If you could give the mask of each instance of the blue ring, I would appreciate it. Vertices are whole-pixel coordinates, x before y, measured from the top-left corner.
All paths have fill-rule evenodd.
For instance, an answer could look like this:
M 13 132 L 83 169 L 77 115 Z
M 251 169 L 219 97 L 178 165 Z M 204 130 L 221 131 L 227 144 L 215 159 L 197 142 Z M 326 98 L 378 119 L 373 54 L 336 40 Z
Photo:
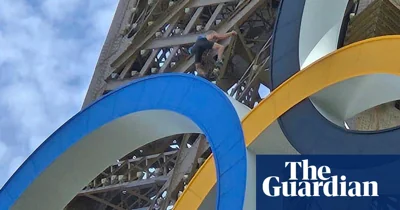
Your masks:
M 400 148 L 398 139 L 400 135 L 400 130 L 396 128 L 373 132 L 353 131 L 345 129 L 334 124 L 323 117 L 311 102 L 308 97 L 289 110 L 278 119 L 279 124 L 283 132 L 288 140 L 300 154 L 400 154 Z M 271 63 L 271 80 L 273 90 L 300 70 L 299 57 L 299 40 L 301 21 L 305 4 L 305 0 L 281 0 L 278 17 L 275 26 L 274 36 L 271 51 L 272 62 Z
M 192 75 L 169 73 L 139 79 L 106 95 L 78 113 L 52 134 L 22 165 L 7 182 L 0 191 L 0 209 L 9 209 L 40 174 L 45 171 L 48 166 L 72 146 L 85 136 L 100 127 L 118 118 L 128 114 L 145 110 L 169 110 L 184 115 L 196 123 L 206 136 L 210 144 L 216 162 L 217 180 L 217 196 L 216 209 L 223 210 L 243 208 L 246 185 L 246 151 L 243 133 L 240 120 L 232 104 L 225 94 L 213 84 Z M 60 136 L 66 137 L 61 140 Z

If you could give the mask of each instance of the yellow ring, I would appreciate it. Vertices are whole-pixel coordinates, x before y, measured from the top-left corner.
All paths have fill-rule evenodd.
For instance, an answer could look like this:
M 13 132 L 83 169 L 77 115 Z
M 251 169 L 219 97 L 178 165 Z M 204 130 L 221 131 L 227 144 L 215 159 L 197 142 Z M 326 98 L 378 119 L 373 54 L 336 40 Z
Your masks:
M 242 122 L 242 126 L 247 147 L 266 129 L 280 116 L 292 107 L 304 99 L 329 86 L 354 77 L 371 74 L 387 74 L 400 75 L 400 67 L 398 67 L 398 56 L 400 53 L 400 36 L 384 36 L 382 37 L 374 38 L 361 41 L 340 49 L 318 60 L 286 81 L 275 90 L 245 117 Z M 216 183 L 215 166 L 213 156 L 210 156 L 198 171 L 174 206 L 174 210 L 189 210 L 198 209 L 204 199 Z

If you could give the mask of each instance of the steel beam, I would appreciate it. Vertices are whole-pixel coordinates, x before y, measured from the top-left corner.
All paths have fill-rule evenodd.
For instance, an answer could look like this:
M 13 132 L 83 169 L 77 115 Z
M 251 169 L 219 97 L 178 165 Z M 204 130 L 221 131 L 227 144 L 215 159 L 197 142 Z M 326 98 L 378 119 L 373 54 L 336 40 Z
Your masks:
M 95 189 L 90 189 L 81 191 L 78 195 L 78 196 L 82 195 L 98 193 L 121 189 L 132 188 L 136 188 L 140 187 L 141 188 L 145 188 L 150 187 L 150 186 L 155 184 L 159 185 L 163 185 L 168 179 L 168 176 L 161 176 L 159 177 L 155 177 L 150 179 L 146 179 L 130 182 L 118 184 L 113 185 L 104 187 L 99 187 Z
M 158 49 L 154 49 L 150 56 L 148 58 L 140 71 L 140 76 L 144 76 L 148 71 L 151 65 L 153 64 L 154 60 L 159 53 L 161 51 Z M 173 19 L 170 25 L 167 29 L 163 35 L 165 38 L 169 36 L 169 35 L 175 27 L 179 18 L 177 17 Z
M 183 139 L 181 143 L 180 149 L 178 154 L 175 167 L 167 187 L 167 194 L 163 204 L 161 206 L 162 209 L 166 208 L 168 201 L 171 197 L 172 189 L 176 189 L 179 184 L 182 180 L 184 175 L 184 170 L 181 169 L 187 167 L 188 162 L 187 161 L 189 158 L 187 157 L 189 148 L 188 149 L 186 145 L 191 135 L 189 134 L 185 134 Z M 184 163 L 185 159 L 186 160 L 186 166 Z
M 144 49 L 155 49 L 169 47 L 182 45 L 194 43 L 199 35 L 204 35 L 204 33 L 196 33 L 194 34 L 182 35 L 178 35 L 165 38 L 156 39 L 143 46 Z
M 205 7 L 199 7 L 194 14 L 189 22 L 185 28 L 183 32 L 183 35 L 185 35 L 189 33 L 191 29 L 194 25 L 200 16 L 204 8 Z M 164 73 L 166 69 L 167 69 L 169 65 L 176 53 L 179 48 L 180 47 L 174 47 L 170 54 L 166 60 L 163 65 L 160 69 L 159 73 Z
M 144 10 L 144 14 L 142 23 L 141 27 L 139 27 L 138 31 L 134 34 L 132 40 L 135 40 L 135 37 L 139 35 L 139 36 L 142 35 L 143 31 L 145 31 L 148 27 L 152 27 L 150 26 L 145 26 L 145 24 L 146 24 L 150 21 L 153 14 L 159 6 L 160 5 L 162 1 L 157 1 L 151 6 L 150 6 L 147 4 L 145 9 Z M 148 12 L 148 10 L 146 10 L 150 7 L 151 7 Z
M 175 5 L 173 9 L 170 9 L 173 11 L 167 11 L 169 12 L 162 14 L 166 16 L 165 18 L 159 18 L 157 22 L 147 31 L 146 30 L 146 34 L 140 35 L 142 34 L 137 34 L 135 37 L 135 42 L 131 42 L 136 44 L 134 45 L 130 45 L 125 51 L 120 54 L 117 54 L 115 58 L 114 56 L 114 60 L 111 64 L 111 67 L 114 68 L 119 69 L 127 63 L 129 59 L 131 59 L 139 49 L 141 49 L 143 45 L 147 43 L 151 37 L 153 37 L 156 32 L 167 23 L 174 17 L 177 17 L 178 13 L 189 4 L 191 0 L 182 0 L 182 1 Z
M 132 67 L 135 62 L 135 60 L 131 60 L 131 61 L 127 63 L 127 64 L 122 71 L 118 78 L 121 79 L 123 79 L 127 77 L 127 73 L 131 70 Z
M 234 37 L 232 38 L 231 38 L 227 48 L 224 53 L 224 57 L 226 58 L 222 67 L 220 70 L 220 74 L 218 78 L 218 80 L 219 80 L 225 76 L 226 70 L 231 59 L 234 54 L 234 50 L 236 47 L 237 43 L 236 39 L 238 38 Z
M 146 156 L 142 157 L 139 157 L 134 159 L 130 159 L 123 162 L 127 162 L 132 163 L 142 161 L 144 159 L 151 159 L 156 158 L 161 155 L 159 154 L 155 154 Z M 173 150 L 175 151 L 171 151 L 163 153 L 162 154 L 162 155 L 167 156 L 173 155 L 174 154 L 178 152 L 178 150 Z M 112 165 L 110 166 L 116 166 L 122 163 L 116 163 Z
M 169 22 L 172 17 L 176 17 L 178 13 L 184 8 L 190 8 L 199 7 L 216 4 L 237 1 L 235 0 L 194 0 L 192 1 L 188 0 L 184 0 L 177 4 L 176 8 L 172 9 L 174 10 L 167 13 L 169 14 L 164 18 L 160 18 L 161 21 L 155 24 L 149 31 L 145 37 L 137 36 L 139 37 L 134 39 L 141 41 L 136 42 L 132 42 L 132 44 L 125 50 L 121 53 L 116 54 L 118 55 L 113 56 L 111 66 L 113 68 L 119 69 L 126 64 L 128 59 L 133 57 L 136 52 L 144 46 L 146 45 L 149 40 L 154 34 L 158 30 L 164 25 Z M 151 49 L 153 48 L 144 47 L 144 49 Z
M 224 92 L 227 92 L 237 81 L 237 79 L 230 77 L 232 78 L 224 78 L 217 81 L 217 86 L 221 88 Z
M 147 156 L 134 159 L 131 159 L 123 161 L 117 164 L 114 164 L 110 166 L 111 172 L 109 173 L 102 172 L 106 179 L 110 179 L 112 175 L 114 175 L 119 171 L 124 168 L 129 172 L 125 172 L 124 175 L 128 174 L 132 167 L 133 168 L 137 168 L 139 172 L 140 171 L 144 171 L 148 172 L 148 168 L 160 159 L 160 158 L 169 157 L 168 160 L 169 160 L 175 156 L 174 154 L 178 152 L 176 151 L 172 151 L 170 152 L 164 153 Z M 167 146 L 162 147 L 164 151 L 171 143 L 172 143 L 173 139 L 166 142 Z M 146 161 L 146 167 L 143 168 L 138 165 L 144 163 L 142 162 Z M 102 183 L 99 183 L 93 187 L 97 189 L 101 184 Z M 128 183 L 132 180 L 128 178 Z M 113 170 L 112 166 L 113 167 L 118 167 Z M 153 160 L 148 162 L 147 163 L 148 160 Z M 132 163 L 137 165 L 131 165 Z
M 118 173 L 122 170 L 122 174 L 128 177 L 128 180 L 123 183 L 117 183 L 102 187 L 98 187 L 95 181 L 90 182 L 97 187 L 81 191 L 80 196 L 90 194 L 96 194 L 100 193 L 104 196 L 100 199 L 111 201 L 117 196 L 123 196 L 122 190 L 129 192 L 129 189 L 138 189 L 149 188 L 153 189 L 154 187 L 158 188 L 164 184 L 165 184 L 165 179 L 162 177 L 170 177 L 172 173 L 167 173 L 163 165 L 165 165 L 175 161 L 173 160 L 178 152 L 179 151 L 172 151 L 168 152 L 158 154 L 150 155 L 137 158 L 127 159 L 112 165 L 106 170 L 107 174 L 103 172 L 105 178 L 109 179 L 111 175 Z M 155 152 L 161 152 L 171 145 L 172 141 L 176 139 L 179 135 L 176 135 L 164 138 L 163 138 L 159 145 L 155 148 Z M 164 159 L 163 163 L 160 167 L 163 174 L 157 177 L 153 177 L 155 172 L 151 172 L 147 169 L 157 162 L 162 158 Z M 146 172 L 149 178 L 142 180 L 136 180 L 132 181 L 130 177 L 130 173 L 132 173 L 132 168 L 135 171 L 139 171 Z M 138 195 L 135 201 L 146 200 L 143 195 Z M 113 205 L 117 205 L 114 202 Z
M 187 134 L 186 139 L 185 137 L 181 144 L 181 148 L 176 161 L 176 165 L 174 168 L 172 176 L 170 178 L 161 189 L 158 194 L 155 201 L 166 189 L 167 195 L 160 209 L 165 209 L 169 204 L 171 200 L 175 200 L 178 192 L 178 187 L 182 184 L 184 176 L 186 174 L 189 176 L 187 182 L 193 175 L 196 170 L 197 160 L 209 147 L 204 135 L 199 135 L 199 136 L 190 148 L 186 148 L 186 142 L 191 135 Z M 155 202 L 154 200 L 150 208 L 154 206 Z
M 152 191 L 158 189 L 153 187 L 151 188 L 147 191 L 147 192 L 142 195 L 149 197 L 151 196 L 147 195 L 152 192 Z M 140 199 L 137 199 L 135 202 L 128 206 L 127 210 L 132 209 L 134 205 L 138 203 L 139 201 L 140 203 Z M 149 202 L 146 203 L 149 204 Z
M 116 89 L 124 85 L 125 85 L 134 80 L 134 78 L 127 78 L 129 79 L 117 80 L 112 80 L 107 82 L 107 85 L 105 91 L 111 91 Z
M 114 209 L 119 210 L 125 210 L 125 209 L 115 205 L 109 202 L 95 196 L 89 194 L 85 195 L 85 196 L 90 198 L 96 201 L 111 207 Z
M 84 108 L 96 99 L 101 89 L 105 84 L 103 77 L 106 73 L 109 68 L 107 60 L 113 52 L 114 45 L 119 42 L 119 33 L 124 23 L 125 17 L 125 12 L 128 8 L 129 4 L 129 0 L 120 0 L 117 7 L 115 15 L 113 18 L 110 28 L 103 46 L 101 50 L 100 55 L 98 60 L 92 77 L 90 83 L 88 90 L 81 108 Z
M 269 70 L 262 70 L 259 74 L 258 76 L 261 83 L 262 84 L 268 88 L 271 88 L 270 79 L 270 75 Z
M 204 29 L 205 31 L 209 30 L 213 23 L 216 19 L 219 13 L 220 13 L 224 6 L 224 3 L 220 3 L 215 10 L 210 18 L 206 24 Z M 193 17 L 188 24 L 185 29 L 183 33 L 183 35 L 187 35 L 190 31 L 190 30 L 193 26 L 201 14 L 203 10 L 204 7 L 199 7 Z M 170 55 L 163 65 L 160 70 L 160 73 L 164 73 L 167 68 L 168 68 L 170 63 L 174 57 L 179 47 L 175 46 L 177 47 L 174 47 Z
M 90 189 L 87 195 L 91 196 L 96 195 L 99 199 L 108 201 L 111 204 L 124 209 L 128 206 L 132 208 L 138 208 L 149 209 L 153 202 L 146 199 L 152 197 L 161 197 L 167 191 L 167 198 L 160 204 L 165 207 L 169 204 L 173 204 L 179 191 L 182 190 L 183 185 L 188 183 L 182 181 L 183 171 L 188 171 L 188 182 L 196 171 L 197 162 L 193 161 L 193 156 L 195 156 L 194 160 L 197 160 L 198 156 L 204 153 L 208 146 L 206 141 L 203 141 L 200 149 L 196 149 L 197 140 L 190 148 L 182 148 L 174 153 L 172 162 L 168 161 L 168 165 L 175 165 L 171 171 L 171 168 L 165 169 L 165 164 L 161 163 L 160 169 L 165 171 L 156 177 L 150 174 L 153 178 L 142 180 L 143 179 L 136 180 L 136 172 L 141 171 L 149 173 L 147 169 L 149 164 L 144 163 L 143 158 L 129 159 L 124 158 L 121 162 L 113 165 L 122 164 L 120 168 L 115 166 L 111 169 L 107 169 L 105 177 L 110 178 L 110 175 L 125 175 L 124 180 L 120 182 L 113 182 L 102 187 Z M 140 44 L 138 38 L 145 36 L 152 36 L 141 47 L 137 48 L 135 54 L 127 59 L 126 63 L 119 68 L 117 73 L 121 72 L 118 79 L 109 81 L 103 88 L 107 91 L 113 90 L 139 77 L 147 75 L 150 68 L 161 60 L 155 58 L 160 54 L 162 48 L 169 48 L 173 47 L 172 51 L 167 51 L 171 54 L 165 59 L 164 64 L 160 69 L 159 73 L 170 71 L 184 73 L 193 69 L 194 62 L 194 58 L 192 57 L 185 61 L 181 58 L 178 62 L 175 55 L 178 50 L 183 45 L 194 43 L 200 33 L 194 34 L 188 34 L 194 26 L 188 27 L 196 22 L 193 17 L 196 13 L 185 14 L 182 23 L 187 23 L 182 35 L 174 35 L 170 37 L 173 27 L 173 18 L 179 17 L 182 18 L 183 11 L 178 11 L 168 22 L 170 26 L 160 38 L 154 40 L 154 34 L 149 33 L 146 29 L 136 35 L 133 44 L 129 44 L 131 49 L 135 45 Z M 216 11 L 211 15 L 210 20 L 206 23 L 205 30 L 208 30 L 211 26 L 216 31 L 222 33 L 226 32 L 236 26 L 245 27 L 242 22 L 247 20 L 250 15 L 254 15 L 253 10 L 257 9 L 265 0 L 241 0 L 238 5 L 239 0 L 192 0 L 185 8 L 190 8 L 201 9 L 195 7 L 209 6 L 207 5 L 218 4 Z M 251 75 L 245 78 L 245 84 L 241 84 L 245 91 L 241 91 L 242 100 L 253 105 L 255 101 L 259 100 L 257 84 L 269 76 L 266 70 L 262 70 L 256 73 L 260 75 Z M 138 77 L 130 78 L 130 69 L 125 64 L 130 64 L 137 61 L 136 57 L 141 49 L 156 49 L 142 57 L 150 55 L 147 60 L 143 62 Z M 237 76 L 233 76 L 230 69 L 224 78 L 218 79 L 217 84 L 220 88 L 226 91 L 238 80 Z M 235 54 L 247 59 L 253 57 L 256 63 L 263 62 L 249 53 L 239 41 L 244 42 L 243 37 L 238 36 L 236 46 L 233 50 L 237 53 Z M 216 17 L 225 6 L 222 2 L 235 2 L 235 4 L 230 4 L 226 7 L 232 8 L 228 14 L 216 27 L 214 24 Z M 233 43 L 227 43 L 234 41 L 232 38 L 220 43 L 226 46 L 228 45 L 225 55 L 226 60 L 228 57 L 229 48 L 233 47 Z M 166 182 L 165 180 L 158 184 L 145 182 L 160 178 L 158 177 L 166 177 Z M 150 146 L 148 147 L 143 147 L 144 152 L 156 150 L 158 146 Z M 94 183 L 90 183 L 90 187 L 99 182 L 104 176 L 101 175 L 95 178 Z M 147 29 L 151 29 L 161 21 L 157 18 L 153 24 Z M 139 196 L 139 191 L 131 194 L 130 189 L 135 191 L 135 188 L 142 189 Z M 177 65 L 170 67 L 170 62 L 177 61 Z M 230 62 L 227 68 L 236 68 Z M 155 154 L 153 159 L 145 162 L 152 162 L 159 154 Z M 166 15 L 160 13 L 162 20 Z M 129 184 L 135 184 L 131 189 Z M 80 193 L 81 198 L 86 195 Z M 121 193 L 124 189 L 127 193 Z M 260 57 L 265 60 L 263 56 L 255 56 Z M 187 169 L 192 165 L 191 170 Z M 121 47 L 124 51 L 126 47 Z M 264 74 L 268 75 L 260 78 Z M 98 200 L 105 205 L 110 206 Z
M 215 30 L 220 33 L 225 33 L 230 29 L 236 25 L 242 25 L 240 24 L 259 7 L 265 0 L 251 0 L 248 4 L 244 6 L 241 10 L 236 13 L 235 16 L 223 24 L 219 24 L 221 25 Z M 185 72 L 194 65 L 195 60 L 193 56 L 190 59 L 179 65 L 174 69 L 174 72 L 181 72 L 181 73 Z M 222 44 L 226 46 L 229 42 L 229 39 L 223 41 L 226 41 L 221 43 Z M 196 35 L 195 37 L 191 37 L 190 39 L 195 39 Z M 186 39 L 181 39 L 186 41 L 188 40 Z M 194 42 L 196 40 L 190 40 Z M 188 35 L 186 36 L 190 36 L 192 35 Z
M 175 36 L 153 40 L 148 44 L 144 46 L 144 49 L 152 49 L 168 47 L 174 46 L 178 46 L 186 44 L 194 43 L 199 35 L 203 35 L 206 33 L 188 34 L 191 28 L 192 27 L 199 16 L 200 15 L 203 9 L 201 9 L 200 13 L 198 15 L 197 13 L 198 9 L 185 29 L 183 35 Z M 224 5 L 223 3 L 220 3 L 206 24 L 204 28 L 204 31 L 208 31 L 216 19 L 218 15 L 221 11 L 223 9 Z M 192 23 L 192 21 L 195 16 L 196 18 Z M 197 9 L 203 8 L 204 7 L 201 7 Z M 190 26 L 190 28 L 187 27 Z
M 194 0 L 189 6 L 189 8 L 194 8 L 198 7 L 207 6 L 218 4 L 232 2 L 238 2 L 238 0 Z
M 210 18 L 206 24 L 204 29 L 205 31 L 209 30 L 219 14 L 222 10 L 224 7 L 224 3 L 220 3 L 215 10 Z
M 227 21 L 223 23 L 220 23 L 216 31 L 220 33 L 226 33 L 230 29 L 236 25 L 240 25 L 263 3 L 266 1 L 264 0 L 250 0 L 247 4 L 243 5 L 243 7 L 237 11 L 235 15 Z M 171 41 L 175 41 L 175 44 L 180 45 L 190 43 L 194 43 L 198 35 L 199 34 L 191 34 L 189 35 L 159 39 L 162 40 L 169 40 L 164 42 L 164 46 L 172 46 L 165 43 Z M 173 72 L 181 72 L 181 73 L 185 72 L 193 66 L 195 60 L 193 56 L 185 62 L 179 64 L 174 68 Z M 122 85 L 126 84 L 133 79 L 128 79 L 124 80 L 110 81 L 108 82 L 106 90 L 112 90 Z M 227 40 L 221 44 L 227 45 Z
M 136 192 L 128 189 L 127 192 L 133 195 L 134 196 L 135 196 L 150 203 L 151 201 L 152 200 L 140 194 L 140 192 Z
M 254 56 L 250 49 L 247 47 L 245 42 L 244 35 L 240 32 L 239 27 L 235 26 L 235 31 L 239 34 L 237 34 L 240 41 L 240 44 L 242 48 L 243 48 L 245 52 L 247 57 L 247 60 L 250 62 L 253 60 L 254 60 Z M 244 53 L 242 52 L 244 51 L 240 50 L 238 51 Z M 246 57 L 242 57 L 245 59 Z
M 107 91 L 111 91 L 124 85 L 125 85 L 134 80 L 134 78 L 127 78 L 129 79 L 117 80 L 111 80 L 107 82 L 107 86 L 105 90 Z M 175 72 L 184 73 L 194 65 L 195 59 L 193 56 L 188 59 L 188 60 L 177 65 L 177 67 L 172 71 Z M 231 39 L 228 39 L 224 41 L 226 42 L 220 43 L 225 46 L 230 42 L 228 41 Z

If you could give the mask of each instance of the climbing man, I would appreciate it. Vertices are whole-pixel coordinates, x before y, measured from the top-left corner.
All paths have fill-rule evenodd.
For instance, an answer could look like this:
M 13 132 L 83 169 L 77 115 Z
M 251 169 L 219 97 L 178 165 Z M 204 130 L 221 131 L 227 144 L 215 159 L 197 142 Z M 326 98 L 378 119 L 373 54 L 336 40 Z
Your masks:
M 218 33 L 214 31 L 210 31 L 205 34 L 207 35 L 202 35 L 198 36 L 196 41 L 194 45 L 191 47 L 189 49 L 190 54 L 194 54 L 195 58 L 195 67 L 197 72 L 200 77 L 206 78 L 207 76 L 207 72 L 209 71 L 204 70 L 204 69 L 201 62 L 202 62 L 202 57 L 204 52 L 211 49 L 217 51 L 218 58 L 217 59 L 216 65 L 218 68 L 218 70 L 214 70 L 213 73 L 215 77 L 218 77 L 219 73 L 219 68 L 221 68 L 223 64 L 223 55 L 225 48 L 223 45 L 217 43 L 217 42 L 228 38 L 232 36 L 236 36 L 237 32 L 236 31 L 232 31 L 228 33 L 222 34 Z

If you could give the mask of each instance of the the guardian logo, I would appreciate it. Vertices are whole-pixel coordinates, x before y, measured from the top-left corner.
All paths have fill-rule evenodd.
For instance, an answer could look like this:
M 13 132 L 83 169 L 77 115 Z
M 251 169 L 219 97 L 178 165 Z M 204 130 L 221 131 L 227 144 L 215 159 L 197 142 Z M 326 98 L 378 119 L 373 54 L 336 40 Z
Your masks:
M 274 197 L 282 196 L 287 197 L 317 197 L 321 196 L 332 197 L 342 196 L 343 197 L 363 197 L 378 196 L 378 183 L 375 181 L 366 181 L 361 183 L 356 181 L 346 181 L 346 176 L 330 176 L 332 170 L 327 166 L 322 166 L 318 168 L 312 165 L 308 166 L 308 160 L 303 160 L 300 162 L 285 162 L 285 168 L 289 168 L 290 174 L 288 181 L 281 182 L 278 176 L 271 176 L 266 178 L 263 182 L 262 187 L 263 191 L 267 196 Z M 297 177 L 297 170 L 302 170 L 302 177 Z

